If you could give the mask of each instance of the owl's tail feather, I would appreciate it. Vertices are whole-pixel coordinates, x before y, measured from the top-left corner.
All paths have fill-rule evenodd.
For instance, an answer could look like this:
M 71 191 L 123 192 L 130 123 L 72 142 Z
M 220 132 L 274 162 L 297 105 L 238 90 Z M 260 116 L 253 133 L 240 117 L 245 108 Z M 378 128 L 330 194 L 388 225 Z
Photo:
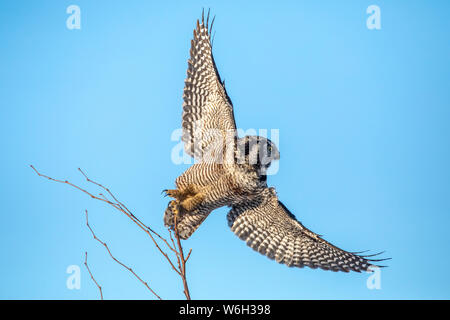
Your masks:
M 175 226 L 175 216 L 177 216 L 177 228 L 180 238 L 185 240 L 189 238 L 206 218 L 209 213 L 202 213 L 197 210 L 191 211 L 193 212 L 188 212 L 182 208 L 179 204 L 177 200 L 170 201 L 166 210 L 164 214 L 164 225 L 174 230 Z

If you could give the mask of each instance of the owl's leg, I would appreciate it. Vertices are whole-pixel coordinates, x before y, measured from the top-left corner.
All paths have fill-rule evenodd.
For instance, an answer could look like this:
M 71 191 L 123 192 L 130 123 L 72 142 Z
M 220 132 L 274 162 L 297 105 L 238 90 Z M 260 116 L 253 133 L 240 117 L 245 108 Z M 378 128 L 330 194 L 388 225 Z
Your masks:
M 194 196 L 197 192 L 199 188 L 198 188 L 193 185 L 186 186 L 188 187 L 177 189 L 167 189 L 162 191 L 166 194 L 166 195 L 171 197 L 180 201 L 180 202 L 183 201 L 189 197 Z
M 183 197 L 183 192 L 177 189 L 166 189 L 162 191 L 166 194 L 165 195 L 176 199 L 180 199 L 180 201 Z
M 182 207 L 187 211 L 193 211 L 197 206 L 201 204 L 205 197 L 205 194 L 201 190 L 202 188 L 192 184 L 182 189 L 177 189 L 163 190 L 167 195 L 174 198 L 178 200 Z
M 190 212 L 186 211 L 180 204 L 178 200 L 170 201 L 164 214 L 164 225 L 174 231 L 177 230 L 178 234 L 182 240 L 188 239 L 206 218 L 211 211 L 204 211 L 200 212 L 197 210 Z
M 205 195 L 203 192 L 199 192 L 192 196 L 187 198 L 181 202 L 181 205 L 185 210 L 190 212 L 193 211 L 202 203 L 206 196 Z
M 179 213 L 179 205 L 178 201 L 174 200 L 172 200 L 171 202 L 170 200 L 169 206 L 171 213 L 173 213 L 176 217 Z
M 182 213 L 181 214 L 182 209 L 178 200 L 173 200 L 171 201 L 170 201 L 166 210 L 164 214 L 164 222 L 166 226 L 172 226 L 175 224 L 175 220 L 178 221 L 180 220 Z

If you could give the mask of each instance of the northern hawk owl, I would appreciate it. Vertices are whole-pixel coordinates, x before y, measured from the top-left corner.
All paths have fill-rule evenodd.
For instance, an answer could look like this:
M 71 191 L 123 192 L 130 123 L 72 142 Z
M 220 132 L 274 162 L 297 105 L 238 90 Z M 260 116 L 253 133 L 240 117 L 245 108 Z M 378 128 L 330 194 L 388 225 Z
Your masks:
M 303 226 L 278 198 L 275 188 L 267 186 L 267 170 L 273 160 L 278 160 L 280 155 L 275 144 L 266 138 L 257 136 L 238 137 L 232 103 L 220 77 L 212 54 L 211 31 L 214 19 L 209 26 L 209 11 L 206 20 L 203 14 L 193 33 L 183 96 L 182 128 L 185 151 L 197 161 L 175 180 L 176 189 L 163 191 L 175 200 L 170 201 L 164 215 L 164 224 L 173 229 L 176 221 L 179 235 L 182 239 L 188 239 L 213 210 L 223 206 L 232 207 L 227 216 L 228 224 L 232 231 L 249 246 L 264 255 L 288 266 L 319 268 L 335 271 L 366 271 L 376 260 L 338 248 Z

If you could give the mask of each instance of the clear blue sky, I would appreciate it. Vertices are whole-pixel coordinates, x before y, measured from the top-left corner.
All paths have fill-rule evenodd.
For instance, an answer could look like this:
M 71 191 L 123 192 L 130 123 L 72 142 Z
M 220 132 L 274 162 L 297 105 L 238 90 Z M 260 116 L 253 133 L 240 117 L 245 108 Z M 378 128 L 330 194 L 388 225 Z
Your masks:
M 277 187 L 280 198 L 305 225 L 347 251 L 387 250 L 389 268 L 382 270 L 381 291 L 366 288 L 367 274 L 349 274 L 284 267 L 251 250 L 228 229 L 225 208 L 215 211 L 184 246 L 193 248 L 188 273 L 193 299 L 349 299 L 450 298 L 449 256 L 450 228 L 450 81 L 449 1 L 319 1 L 294 1 L 279 3 L 260 1 L 132 1 L 0 1 L 0 145 L 1 151 L 0 298 L 98 299 L 98 292 L 83 265 L 85 249 L 89 252 L 90 268 L 103 288 L 105 298 L 153 298 L 143 286 L 112 260 L 85 227 L 84 210 L 89 209 L 92 226 L 117 257 L 135 269 L 164 298 L 183 298 L 179 281 L 144 234 L 121 215 L 66 186 L 52 183 L 36 176 L 28 165 L 32 164 L 46 174 L 85 185 L 76 169 L 81 166 L 91 177 L 107 185 L 144 221 L 163 233 L 162 216 L 168 200 L 160 195 L 162 189 L 172 187 L 175 179 L 187 166 L 171 163 L 172 131 L 180 127 L 182 92 L 192 31 L 203 6 L 216 13 L 214 53 L 221 76 L 226 79 L 239 128 L 279 128 L 281 157 L 279 171 L 268 183 Z M 66 8 L 73 3 L 81 7 L 81 30 L 66 29 Z M 366 8 L 374 3 L 381 8 L 381 30 L 366 29 Z M 81 290 L 66 289 L 66 268 L 70 265 L 81 266 Z

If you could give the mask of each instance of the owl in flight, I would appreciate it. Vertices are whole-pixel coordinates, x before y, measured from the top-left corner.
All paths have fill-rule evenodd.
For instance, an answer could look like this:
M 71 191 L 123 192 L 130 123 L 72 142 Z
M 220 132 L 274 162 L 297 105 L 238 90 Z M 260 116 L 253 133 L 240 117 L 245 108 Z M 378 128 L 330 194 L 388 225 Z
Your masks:
M 264 255 L 288 266 L 319 268 L 335 271 L 367 271 L 373 262 L 385 259 L 369 259 L 372 255 L 362 256 L 336 247 L 302 225 L 278 198 L 275 188 L 267 186 L 267 170 L 273 160 L 279 160 L 280 156 L 278 149 L 269 139 L 258 136 L 238 137 L 232 103 L 217 70 L 212 53 L 211 30 L 214 18 L 209 26 L 209 11 L 205 22 L 204 13 L 193 33 L 183 96 L 182 135 L 185 151 L 197 161 L 175 180 L 176 189 L 164 190 L 165 194 L 175 199 L 170 201 L 164 215 L 164 224 L 173 229 L 176 223 L 179 236 L 183 239 L 188 239 L 213 210 L 226 205 L 231 208 L 227 216 L 228 224 L 232 231 L 249 246 Z

